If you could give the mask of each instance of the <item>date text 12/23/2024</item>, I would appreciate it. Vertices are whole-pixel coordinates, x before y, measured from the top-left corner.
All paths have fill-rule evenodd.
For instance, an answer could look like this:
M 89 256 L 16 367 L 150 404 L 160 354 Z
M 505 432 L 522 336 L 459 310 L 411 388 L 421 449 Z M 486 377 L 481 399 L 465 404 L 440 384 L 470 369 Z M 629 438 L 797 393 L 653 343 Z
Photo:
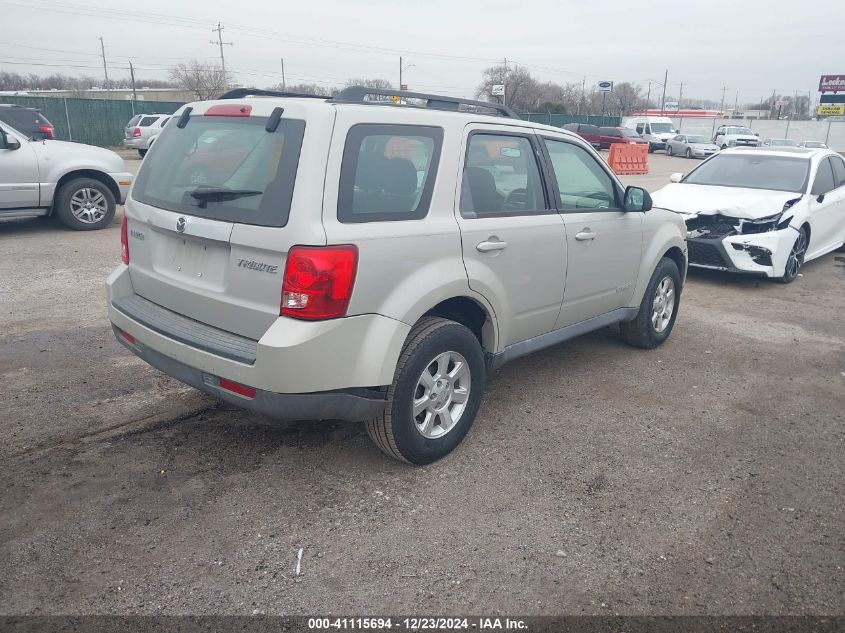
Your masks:
M 507 618 L 491 617 L 466 618 L 430 617 L 416 617 L 394 618 L 387 617 L 321 618 L 308 618 L 308 630 L 365 630 L 376 631 L 397 630 L 420 631 L 460 630 L 528 630 L 528 625 L 524 620 Z

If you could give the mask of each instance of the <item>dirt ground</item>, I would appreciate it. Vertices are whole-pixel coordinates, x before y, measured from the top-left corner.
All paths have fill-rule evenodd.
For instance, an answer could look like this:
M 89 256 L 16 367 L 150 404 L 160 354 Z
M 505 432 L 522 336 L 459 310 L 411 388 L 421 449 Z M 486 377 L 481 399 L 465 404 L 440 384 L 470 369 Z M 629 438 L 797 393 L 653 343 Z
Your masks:
M 845 476 L 845 254 L 831 254 L 806 266 L 802 277 L 789 286 L 754 279 L 691 271 L 676 327 L 666 346 L 648 352 L 626 347 L 612 327 L 508 364 L 491 376 L 478 420 L 459 450 L 439 463 L 414 469 L 379 454 L 358 424 L 324 422 L 280 423 L 223 405 L 148 368 L 114 341 L 105 316 L 104 279 L 119 259 L 119 216 L 107 230 L 78 234 L 46 220 L 0 223 L 0 490 L 0 614 L 369 614 L 376 613 L 661 614 L 842 614 L 845 610 Z M 657 189 L 672 171 L 688 171 L 690 161 L 654 155 L 651 176 L 632 180 Z M 302 548 L 301 576 L 293 575 L 298 549 Z

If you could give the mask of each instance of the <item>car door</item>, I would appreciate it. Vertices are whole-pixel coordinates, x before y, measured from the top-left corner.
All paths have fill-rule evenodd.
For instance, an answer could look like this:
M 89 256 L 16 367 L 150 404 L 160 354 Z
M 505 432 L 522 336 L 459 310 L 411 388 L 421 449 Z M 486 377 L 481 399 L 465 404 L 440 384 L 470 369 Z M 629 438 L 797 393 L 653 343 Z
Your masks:
M 833 249 L 841 242 L 842 228 L 842 219 L 845 203 L 845 187 L 838 185 L 831 159 L 833 157 L 826 156 L 819 162 L 810 191 L 811 197 L 809 204 L 810 208 L 810 223 L 811 231 L 808 258 L 821 254 Z
M 463 159 L 457 217 L 461 235 L 463 256 L 470 288 L 484 296 L 493 305 L 498 323 L 500 348 L 549 332 L 553 329 L 560 309 L 566 277 L 566 239 L 563 221 L 552 204 L 550 189 L 541 167 L 538 141 L 532 131 L 520 127 L 494 124 L 469 124 L 464 135 Z
M 671 145 L 673 153 L 681 154 L 685 153 L 686 149 L 686 135 L 677 135 L 669 141 L 670 146 Z
M 0 126 L 3 133 L 0 137 L 0 214 L 5 210 L 13 209 L 36 208 L 40 205 L 39 172 L 37 156 L 27 139 L 13 132 L 5 126 Z M 9 148 L 5 138 L 17 140 L 21 146 L 14 149 Z
M 639 270 L 642 251 L 642 213 L 627 213 L 622 208 L 622 190 L 603 162 L 591 151 L 570 139 L 543 133 L 543 146 L 554 177 L 556 203 L 563 219 L 567 238 L 567 276 L 561 312 L 555 325 L 556 329 L 607 313 L 627 305 L 631 299 Z
M 834 198 L 834 202 L 836 209 L 833 215 L 834 229 L 834 233 L 837 237 L 834 240 L 836 244 L 842 244 L 845 240 L 845 160 L 840 156 L 829 156 L 834 173 L 834 177 L 836 182 L 836 189 L 830 193 Z

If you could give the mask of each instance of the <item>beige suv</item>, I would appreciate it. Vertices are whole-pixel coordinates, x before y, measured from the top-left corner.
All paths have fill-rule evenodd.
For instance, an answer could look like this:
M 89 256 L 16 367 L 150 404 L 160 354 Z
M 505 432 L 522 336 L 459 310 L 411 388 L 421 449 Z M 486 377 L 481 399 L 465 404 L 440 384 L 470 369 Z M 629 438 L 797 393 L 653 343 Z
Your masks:
M 623 186 L 588 144 L 568 131 L 520 120 L 504 106 L 415 93 L 398 93 L 355 87 L 330 99 L 239 89 L 218 100 L 191 104 L 177 112 L 146 157 L 128 200 L 122 230 L 123 262 L 108 278 L 109 315 L 118 341 L 153 366 L 206 393 L 275 418 L 365 420 L 370 437 L 387 455 L 416 464 L 429 463 L 451 452 L 467 433 L 479 409 L 487 374 L 509 360 L 618 322 L 625 341 L 650 349 L 664 342 L 673 328 L 687 265 L 684 222 L 675 213 L 651 208 L 650 195 L 640 188 Z

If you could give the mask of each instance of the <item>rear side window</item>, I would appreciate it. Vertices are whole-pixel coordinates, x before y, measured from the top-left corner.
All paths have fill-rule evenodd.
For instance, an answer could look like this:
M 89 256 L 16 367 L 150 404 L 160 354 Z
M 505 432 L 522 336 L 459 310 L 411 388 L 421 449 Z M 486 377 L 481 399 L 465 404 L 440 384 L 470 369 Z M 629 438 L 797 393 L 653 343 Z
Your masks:
M 137 124 L 141 127 L 148 127 L 150 126 L 157 121 L 159 117 L 142 117 L 139 124 Z
M 131 118 L 127 124 L 127 127 L 131 127 L 136 126 L 142 117 L 141 115 L 136 115 Z
M 267 117 L 251 117 L 193 116 L 185 127 L 169 126 L 156 139 L 157 152 L 150 153 L 143 162 L 132 192 L 133 199 L 157 207 L 189 215 L 230 222 L 275 227 L 284 226 L 288 220 L 305 125 L 304 121 L 282 119 L 275 132 L 266 132 Z
M 548 208 L 543 183 L 533 147 L 529 139 L 523 136 L 483 133 L 475 133 L 470 136 L 461 190 L 460 210 L 463 217 L 472 218 L 502 215 L 510 216 L 546 213 Z
M 597 126 L 586 124 L 588 125 L 582 125 L 580 131 L 583 133 L 593 135 L 599 135 L 599 130 Z
M 34 110 L 23 108 L 0 108 L 0 119 L 21 132 L 30 132 L 37 129 L 41 125 L 49 125 L 49 121 L 39 113 Z
M 444 133 L 441 128 L 421 126 L 360 124 L 350 128 L 345 143 L 340 176 L 337 212 L 338 221 L 345 223 L 412 220 L 425 217 L 430 205 Z

